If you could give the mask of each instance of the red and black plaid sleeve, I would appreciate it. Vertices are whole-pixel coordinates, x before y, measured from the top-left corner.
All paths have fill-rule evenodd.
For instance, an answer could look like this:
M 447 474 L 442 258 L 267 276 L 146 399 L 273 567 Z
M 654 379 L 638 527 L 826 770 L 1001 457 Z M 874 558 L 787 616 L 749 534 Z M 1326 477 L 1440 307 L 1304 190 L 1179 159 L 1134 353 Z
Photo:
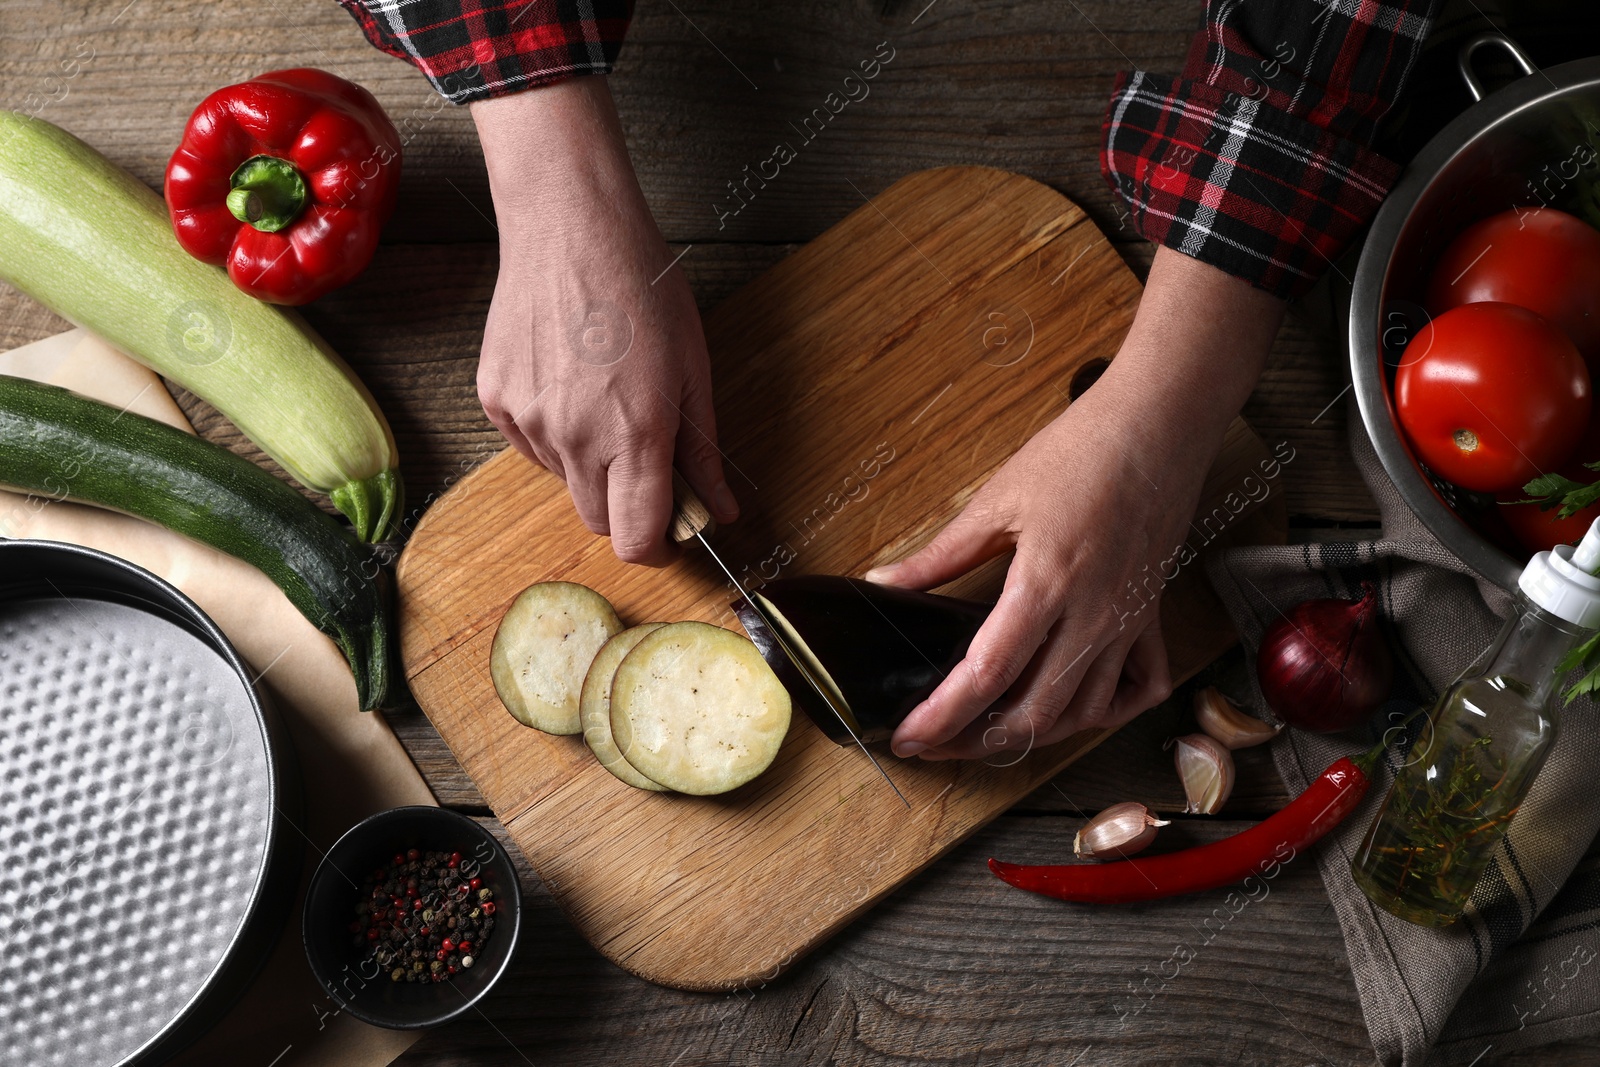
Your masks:
M 1216 266 L 1278 296 L 1292 297 L 1306 290 L 1375 211 L 1398 173 L 1399 166 L 1370 149 L 1379 122 L 1396 100 L 1430 30 L 1438 0 L 1280 0 L 1270 3 L 1207 0 L 1205 23 L 1193 40 L 1184 70 L 1177 79 L 1135 70 L 1119 75 L 1104 125 L 1102 169 L 1108 183 L 1128 201 L 1133 225 L 1146 238 Z
M 340 0 L 375 46 L 420 68 L 440 93 L 456 104 L 507 94 L 583 74 L 610 73 L 628 28 L 632 5 L 630 0 Z

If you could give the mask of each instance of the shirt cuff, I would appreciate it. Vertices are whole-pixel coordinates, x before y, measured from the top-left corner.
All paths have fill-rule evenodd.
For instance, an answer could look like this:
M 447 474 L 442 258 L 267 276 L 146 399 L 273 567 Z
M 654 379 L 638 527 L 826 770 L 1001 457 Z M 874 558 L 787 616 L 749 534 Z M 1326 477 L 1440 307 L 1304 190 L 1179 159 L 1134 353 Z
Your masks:
M 1102 173 L 1112 188 L 1127 200 L 1132 225 L 1144 237 L 1224 270 L 1278 296 L 1289 299 L 1306 291 L 1373 215 L 1399 173 L 1399 166 L 1360 143 L 1250 98 L 1201 82 L 1136 71 L 1119 75 L 1103 128 Z
M 631 19 L 632 0 L 339 0 L 376 48 L 416 65 L 441 95 L 458 104 L 510 94 L 584 74 L 608 74 L 612 71 Z

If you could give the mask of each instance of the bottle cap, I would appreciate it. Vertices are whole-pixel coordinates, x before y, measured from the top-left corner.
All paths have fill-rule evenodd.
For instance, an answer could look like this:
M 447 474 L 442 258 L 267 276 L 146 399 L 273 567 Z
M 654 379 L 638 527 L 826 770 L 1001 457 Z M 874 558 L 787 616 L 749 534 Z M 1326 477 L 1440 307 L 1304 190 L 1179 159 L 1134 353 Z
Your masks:
M 1538 553 L 1526 565 L 1519 579 L 1519 588 L 1533 603 L 1565 620 L 1590 629 L 1600 628 L 1600 577 L 1593 572 L 1600 567 L 1600 519 L 1596 519 L 1577 546 L 1559 545 L 1552 550 Z

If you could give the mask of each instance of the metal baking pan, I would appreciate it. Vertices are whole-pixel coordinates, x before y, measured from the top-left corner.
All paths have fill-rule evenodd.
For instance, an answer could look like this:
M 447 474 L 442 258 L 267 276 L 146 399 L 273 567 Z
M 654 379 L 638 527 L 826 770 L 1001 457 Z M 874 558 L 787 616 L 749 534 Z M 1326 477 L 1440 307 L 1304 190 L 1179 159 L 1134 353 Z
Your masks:
M 163 1062 L 208 1029 L 248 985 L 282 933 L 298 880 L 302 841 L 286 819 L 298 822 L 299 786 L 288 738 L 225 636 L 194 603 L 173 587 L 127 561 L 70 544 L 0 540 L 0 929 L 6 930 L 7 967 L 0 969 L 0 1045 L 6 1062 L 77 1067 L 142 1067 Z

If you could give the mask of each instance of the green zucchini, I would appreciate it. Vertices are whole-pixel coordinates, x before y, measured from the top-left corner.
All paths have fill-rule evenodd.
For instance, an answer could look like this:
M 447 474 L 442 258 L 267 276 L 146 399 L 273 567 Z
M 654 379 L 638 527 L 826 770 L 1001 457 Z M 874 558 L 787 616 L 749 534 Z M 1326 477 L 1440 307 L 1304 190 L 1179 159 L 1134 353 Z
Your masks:
M 44 305 L 214 405 L 248 437 L 306 487 L 329 495 L 363 541 L 382 538 L 399 512 L 401 491 L 392 432 L 368 392 L 348 367 L 298 315 L 238 291 L 222 268 L 195 260 L 176 242 L 162 198 L 94 149 L 52 123 L 0 109 L 0 276 Z
M 375 562 L 339 521 L 261 467 L 221 447 L 160 422 L 113 408 L 61 388 L 0 374 L 0 483 L 48 499 L 67 499 L 98 505 L 147 519 L 251 564 L 271 578 L 304 616 L 335 641 L 351 664 L 361 708 L 383 707 L 390 683 L 392 641 Z

